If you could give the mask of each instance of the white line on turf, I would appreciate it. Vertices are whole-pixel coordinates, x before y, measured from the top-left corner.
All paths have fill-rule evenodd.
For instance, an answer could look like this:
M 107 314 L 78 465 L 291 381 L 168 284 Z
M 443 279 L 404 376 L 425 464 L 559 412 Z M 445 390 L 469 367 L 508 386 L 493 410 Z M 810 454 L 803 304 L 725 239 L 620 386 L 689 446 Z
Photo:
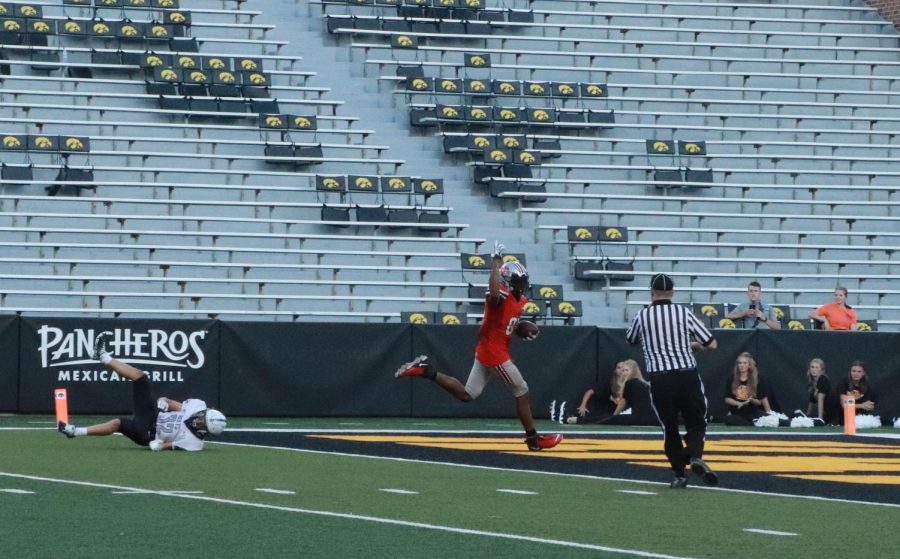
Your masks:
M 657 492 L 647 491 L 635 490 L 617 489 L 616 492 L 627 494 L 644 495 L 657 495 Z
M 746 528 L 742 530 L 745 532 L 756 533 L 767 535 L 788 536 L 797 536 L 797 533 L 770 530 L 762 529 Z
M 524 490 L 504 489 L 496 489 L 497 492 L 513 494 L 522 495 L 537 495 L 537 492 L 528 491 Z
M 660 559 L 690 559 L 686 557 L 569 541 L 535 537 L 523 535 L 453 527 L 372 516 L 267 504 L 206 496 L 190 495 L 107 484 L 36 476 L 6 472 L 0 472 L 0 476 L 5 477 L 102 489 L 127 490 L 163 496 L 267 510 L 305 514 L 324 517 L 363 521 L 381 524 L 431 530 L 442 532 L 500 539 L 550 545 L 554 546 Z
M 277 494 L 282 495 L 295 495 L 297 492 L 290 490 L 282 490 L 267 488 L 256 488 L 255 491 L 263 493 Z
M 0 492 L 4 493 L 17 494 L 34 494 L 35 492 L 33 491 L 17 489 L 0 489 Z
M 406 495 L 416 495 L 420 492 L 415 491 L 400 489 L 387 488 L 383 488 L 378 490 L 380 491 L 390 493 Z
M 610 481 L 659 486 L 667 486 L 666 482 L 596 476 L 539 470 L 528 470 L 504 468 L 489 466 L 393 457 L 375 456 L 360 454 L 262 445 L 216 441 L 206 441 L 210 444 L 305 453 L 401 462 L 426 464 L 494 471 L 511 472 L 591 480 Z M 771 496 L 825 502 L 853 504 L 894 508 L 900 508 L 900 504 L 894 503 L 871 502 L 827 497 L 770 492 L 736 489 L 721 487 L 712 487 L 694 486 L 694 490 L 718 491 L 742 494 Z
M 264 422 L 261 424 L 266 425 L 290 425 L 290 423 L 288 422 Z
M 192 495 L 199 495 L 204 493 L 204 491 L 194 490 L 167 490 L 162 492 L 169 494 Z M 115 494 L 152 494 L 157 493 L 157 491 L 137 490 L 127 490 L 121 491 L 117 490 L 110 493 Z

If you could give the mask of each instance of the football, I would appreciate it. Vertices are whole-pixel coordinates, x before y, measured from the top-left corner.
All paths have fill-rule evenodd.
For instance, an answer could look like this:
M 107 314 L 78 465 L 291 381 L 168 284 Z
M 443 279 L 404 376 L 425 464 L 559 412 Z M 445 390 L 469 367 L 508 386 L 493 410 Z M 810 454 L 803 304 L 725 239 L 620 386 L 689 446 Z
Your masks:
M 525 320 L 521 320 L 516 324 L 515 333 L 518 337 L 529 339 L 534 339 L 538 335 L 540 330 L 536 324 L 530 321 Z

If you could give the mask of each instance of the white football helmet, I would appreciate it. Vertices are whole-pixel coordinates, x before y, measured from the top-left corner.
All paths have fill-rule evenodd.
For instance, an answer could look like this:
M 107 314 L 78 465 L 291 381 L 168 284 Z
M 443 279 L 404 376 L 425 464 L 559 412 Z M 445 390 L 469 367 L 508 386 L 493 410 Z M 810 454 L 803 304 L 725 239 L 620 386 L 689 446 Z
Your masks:
M 213 409 L 207 409 L 205 415 L 207 431 L 211 435 L 217 436 L 224 432 L 227 425 L 227 419 L 220 411 Z
M 514 293 L 522 294 L 528 290 L 529 284 L 529 276 L 527 270 L 521 263 L 515 261 L 511 261 L 503 264 L 499 271 L 501 283 Z

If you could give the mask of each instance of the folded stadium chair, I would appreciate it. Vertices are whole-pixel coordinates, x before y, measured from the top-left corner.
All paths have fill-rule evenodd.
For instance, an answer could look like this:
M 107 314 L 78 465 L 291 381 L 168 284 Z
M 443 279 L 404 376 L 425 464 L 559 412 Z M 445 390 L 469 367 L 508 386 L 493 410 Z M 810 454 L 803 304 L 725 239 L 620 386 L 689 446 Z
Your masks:
M 22 183 L 33 180 L 33 165 L 10 165 L 3 162 L 0 166 L 0 178 L 7 181 L 22 181 Z
M 414 209 L 394 209 L 389 211 L 388 210 L 387 220 L 388 222 L 401 224 L 418 223 L 419 219 L 418 212 Z M 406 225 L 401 225 L 397 226 L 392 226 L 391 229 L 401 229 L 410 226 Z
M 356 222 L 368 222 L 375 223 L 377 228 L 378 224 L 388 222 L 388 213 L 384 206 L 372 207 L 363 207 L 356 205 Z
M 350 212 L 349 208 L 328 206 L 323 204 L 321 210 L 321 220 L 328 222 L 347 222 L 347 225 L 331 223 L 333 227 L 349 227 L 350 216 Z
M 178 95 L 178 90 L 175 84 L 159 82 L 145 82 L 145 87 L 148 94 L 160 96 L 174 96 Z
M 438 225 L 449 224 L 449 214 L 442 212 L 435 213 L 431 212 L 421 212 L 418 220 L 420 224 L 435 224 L 435 227 L 429 227 L 425 230 L 429 231 L 444 232 L 449 231 L 449 227 L 441 227 Z
M 264 148 L 264 154 L 267 158 L 265 163 L 280 165 L 282 164 L 293 165 L 294 149 L 294 145 L 271 145 L 267 144 Z M 285 158 L 283 159 L 268 159 L 269 157 L 276 158 Z
M 295 164 L 298 165 L 321 164 L 324 157 L 324 154 L 321 145 L 317 145 L 315 146 L 297 146 L 294 150 Z
M 59 170 L 55 180 L 62 182 L 82 182 L 89 184 L 78 185 L 66 185 L 76 189 L 76 195 L 84 188 L 96 189 L 96 186 L 88 183 L 94 181 L 94 175 L 93 170 L 81 168 L 73 168 L 66 165 Z M 49 196 L 55 196 L 64 185 L 55 183 L 45 188 Z

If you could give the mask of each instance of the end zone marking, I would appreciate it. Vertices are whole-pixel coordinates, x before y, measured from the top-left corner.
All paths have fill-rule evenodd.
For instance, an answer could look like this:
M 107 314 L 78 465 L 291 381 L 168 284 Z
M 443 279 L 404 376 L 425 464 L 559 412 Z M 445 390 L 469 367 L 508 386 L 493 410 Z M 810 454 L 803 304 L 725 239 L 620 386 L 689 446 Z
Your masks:
M 282 490 L 267 488 L 256 488 L 255 491 L 263 493 L 277 494 L 282 495 L 296 495 L 296 492 L 291 490 Z
M 745 532 L 756 533 L 767 535 L 788 536 L 797 536 L 797 533 L 770 530 L 762 529 L 746 528 L 742 530 Z
M 522 495 L 538 495 L 537 492 L 522 490 L 508 489 L 496 489 L 497 492 L 513 494 Z

